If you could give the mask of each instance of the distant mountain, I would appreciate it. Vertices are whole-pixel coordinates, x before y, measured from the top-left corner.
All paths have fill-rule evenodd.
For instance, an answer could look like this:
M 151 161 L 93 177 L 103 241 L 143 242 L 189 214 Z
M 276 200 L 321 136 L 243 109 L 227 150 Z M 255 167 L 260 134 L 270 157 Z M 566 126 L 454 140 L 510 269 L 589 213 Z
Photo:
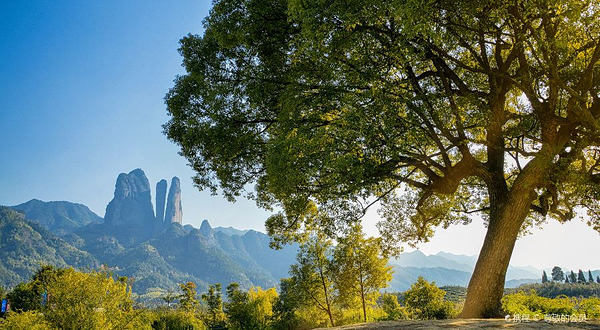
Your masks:
M 541 283 L 541 276 L 540 279 L 519 279 L 507 280 L 505 283 L 505 288 L 515 288 L 520 286 L 524 284 L 539 283 Z
M 238 236 L 242 236 L 248 232 L 250 230 L 242 230 L 234 228 L 230 226 L 228 227 L 216 227 L 212 229 L 216 232 L 221 232 L 229 236 L 238 235 Z
M 391 263 L 402 267 L 429 268 L 445 268 L 467 272 L 471 272 L 474 266 L 470 263 L 465 263 L 457 261 L 456 260 L 458 256 L 447 253 L 445 253 L 446 256 L 442 255 L 426 255 L 419 250 L 414 250 L 416 251 L 401 254 L 399 258 L 392 260 Z M 449 258 L 448 256 L 453 256 Z
M 59 201 L 45 202 L 35 199 L 33 199 L 25 203 L 13 206 L 11 208 L 26 214 L 28 219 L 39 222 L 43 226 L 49 230 L 55 232 L 71 232 L 76 229 L 89 224 L 93 224 L 102 222 L 102 218 L 97 215 L 84 205 L 65 201 Z
M 410 286 L 416 282 L 419 276 L 423 276 L 427 280 L 431 282 L 433 281 L 439 286 L 445 286 L 449 285 L 454 286 L 467 286 L 472 273 L 463 271 L 440 267 L 418 268 L 420 267 L 405 267 L 395 266 L 394 269 L 393 279 L 390 283 L 390 287 L 385 290 L 391 291 L 404 291 L 410 288 Z
M 51 237 L 62 244 L 58 250 L 72 253 L 79 252 L 91 260 L 88 264 L 108 266 L 121 276 L 127 276 L 134 279 L 133 291 L 141 294 L 159 289 L 176 291 L 179 282 L 194 281 L 202 291 L 210 284 L 221 283 L 224 287 L 232 282 L 238 282 L 243 289 L 253 286 L 271 287 L 277 285 L 281 277 L 287 277 L 289 266 L 296 261 L 297 245 L 287 246 L 281 250 L 274 250 L 269 247 L 270 238 L 266 234 L 251 230 L 239 230 L 231 227 L 213 229 L 206 219 L 199 228 L 181 224 L 183 214 L 179 179 L 173 177 L 168 197 L 166 194 L 166 180 L 161 180 L 157 185 L 158 191 L 156 214 L 153 206 L 149 182 L 141 168 L 127 173 L 120 173 L 115 184 L 114 198 L 108 204 L 104 221 L 83 205 L 66 202 L 43 202 L 35 200 L 16 206 L 29 218 L 34 219 L 37 223 L 24 221 L 23 215 L 13 211 L 14 215 L 20 216 L 21 221 L 43 234 L 28 234 L 20 241 L 36 246 L 14 252 L 14 260 L 33 260 L 44 259 L 57 266 L 80 265 L 80 261 L 65 257 L 59 260 L 46 253 L 48 249 L 28 237 L 37 236 Z M 27 264 L 26 271 L 17 274 L 13 262 L 0 269 L 0 275 L 9 286 L 25 279 L 37 268 L 37 264 Z M 63 238 L 59 240 L 51 231 Z
M 403 253 L 397 258 L 390 261 L 391 264 L 402 267 L 423 268 L 423 269 L 432 268 L 443 268 L 471 273 L 475 266 L 477 260 L 477 256 L 456 255 L 448 252 L 440 252 L 434 255 L 426 255 L 418 250 L 411 252 Z M 511 266 L 508 268 L 506 277 L 507 281 L 512 280 L 534 279 L 541 278 L 542 271 L 531 266 Z
M 94 268 L 100 265 L 90 253 L 79 250 L 53 234 L 35 222 L 26 220 L 23 214 L 4 206 L 0 206 L 0 286 L 11 287 L 26 280 L 43 264 L 49 264 L 60 267 L 72 266 L 78 268 Z

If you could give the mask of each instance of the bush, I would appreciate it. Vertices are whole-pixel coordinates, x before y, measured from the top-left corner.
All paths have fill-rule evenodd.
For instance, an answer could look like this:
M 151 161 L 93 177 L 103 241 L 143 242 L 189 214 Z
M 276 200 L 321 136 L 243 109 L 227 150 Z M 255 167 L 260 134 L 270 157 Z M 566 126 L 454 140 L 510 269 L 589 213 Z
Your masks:
M 72 269 L 67 269 L 48 286 L 48 301 L 43 309 L 45 319 L 54 326 L 61 329 L 105 329 L 109 328 L 130 329 L 135 327 L 135 319 L 137 314 L 133 309 L 133 301 L 131 297 L 131 291 L 126 278 L 115 279 L 109 274 L 102 272 L 94 272 L 86 273 L 78 272 Z
M 44 318 L 42 314 L 36 311 L 29 311 L 25 312 L 10 312 L 5 315 L 7 315 L 5 319 L 0 319 L 0 329 L 15 330 L 49 330 L 54 329 L 49 324 Z
M 407 310 L 401 306 L 398 301 L 398 297 L 393 294 L 385 293 L 382 298 L 382 310 L 386 313 L 386 317 L 382 320 L 399 320 L 408 319 L 409 316 Z
M 502 307 L 505 313 L 512 315 L 527 315 L 534 317 L 542 318 L 547 314 L 571 315 L 576 314 L 585 314 L 587 318 L 600 318 L 600 298 L 570 298 L 563 295 L 555 298 L 539 297 L 534 289 L 527 294 L 522 291 L 512 294 L 505 295 L 502 299 Z
M 156 320 L 152 324 L 152 329 L 159 330 L 205 330 L 206 328 L 202 321 L 197 318 L 193 313 L 184 311 L 167 310 L 159 312 Z
M 444 319 L 454 317 L 456 313 L 453 302 L 444 301 L 445 292 L 437 287 L 434 283 L 427 282 L 423 277 L 419 277 L 416 283 L 412 285 L 410 289 L 405 292 L 404 297 L 404 303 L 410 316 L 415 319 Z

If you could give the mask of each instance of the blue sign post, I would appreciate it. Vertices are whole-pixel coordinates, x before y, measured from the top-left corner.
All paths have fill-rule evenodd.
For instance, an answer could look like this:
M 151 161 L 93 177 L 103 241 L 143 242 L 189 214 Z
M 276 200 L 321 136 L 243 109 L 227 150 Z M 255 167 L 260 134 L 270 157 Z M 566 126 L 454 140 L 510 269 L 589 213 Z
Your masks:
M 8 300 L 6 299 L 2 299 L 1 307 L 0 312 L 5 313 L 6 313 L 8 304 Z

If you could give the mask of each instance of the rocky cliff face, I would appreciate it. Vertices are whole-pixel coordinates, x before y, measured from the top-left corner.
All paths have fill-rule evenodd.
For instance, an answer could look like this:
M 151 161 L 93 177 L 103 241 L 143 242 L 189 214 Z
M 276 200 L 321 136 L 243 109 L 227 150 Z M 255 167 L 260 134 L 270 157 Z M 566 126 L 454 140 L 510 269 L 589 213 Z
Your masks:
M 149 182 L 144 172 L 140 169 L 136 169 L 127 174 L 122 173 L 118 176 L 115 188 L 114 197 L 106 208 L 105 221 L 106 225 L 117 226 L 129 225 L 142 226 L 153 225 L 155 221 L 154 211 L 151 199 L 151 195 Z
M 167 190 L 167 181 L 163 179 L 163 180 L 159 181 L 156 186 L 156 217 L 157 221 L 161 223 L 164 221 L 165 211 L 165 206 Z
M 183 215 L 181 201 L 181 194 L 180 181 L 178 177 L 173 177 L 171 183 L 168 196 L 165 217 L 164 221 L 168 224 L 174 222 L 181 224 Z

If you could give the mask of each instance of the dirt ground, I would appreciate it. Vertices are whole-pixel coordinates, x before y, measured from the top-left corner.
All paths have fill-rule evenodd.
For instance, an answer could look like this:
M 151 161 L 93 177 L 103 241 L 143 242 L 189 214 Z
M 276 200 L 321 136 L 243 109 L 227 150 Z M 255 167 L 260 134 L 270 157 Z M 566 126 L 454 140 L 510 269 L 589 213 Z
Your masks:
M 436 330 L 449 329 L 464 330 L 495 329 L 555 330 L 568 329 L 600 329 L 600 320 L 588 320 L 584 322 L 564 323 L 551 323 L 544 321 L 518 322 L 509 322 L 504 319 L 452 319 L 448 320 L 412 321 L 393 321 L 351 325 L 332 328 L 321 328 L 321 330 L 384 330 Z

